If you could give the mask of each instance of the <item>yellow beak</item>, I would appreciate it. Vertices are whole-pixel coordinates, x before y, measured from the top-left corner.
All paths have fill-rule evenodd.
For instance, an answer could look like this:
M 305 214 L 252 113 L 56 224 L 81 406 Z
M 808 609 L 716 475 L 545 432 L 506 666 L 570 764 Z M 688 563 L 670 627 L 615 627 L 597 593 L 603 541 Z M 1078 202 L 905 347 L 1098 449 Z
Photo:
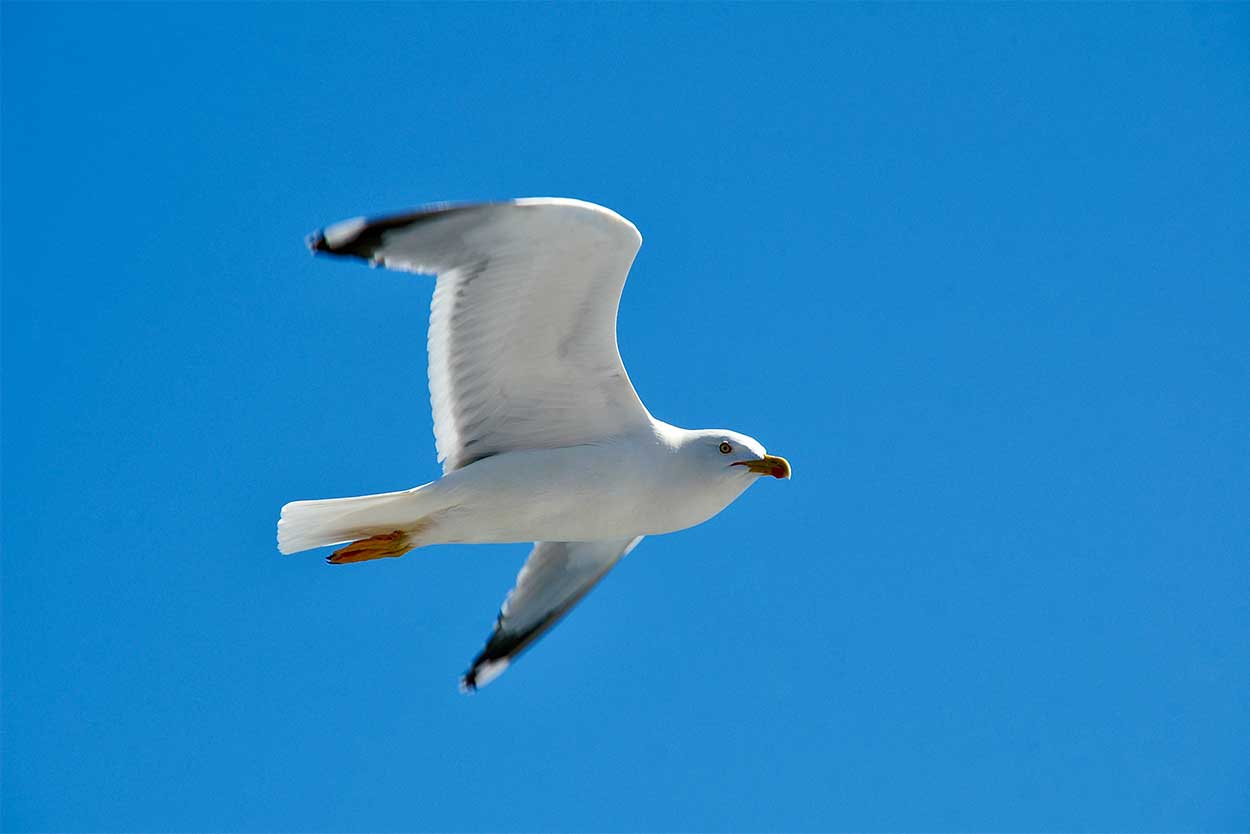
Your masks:
M 731 465 L 738 466 L 746 466 L 748 470 L 756 474 L 767 475 L 780 479 L 789 479 L 791 475 L 791 466 L 785 458 L 779 456 L 767 455 L 761 459 L 750 461 L 741 461 Z

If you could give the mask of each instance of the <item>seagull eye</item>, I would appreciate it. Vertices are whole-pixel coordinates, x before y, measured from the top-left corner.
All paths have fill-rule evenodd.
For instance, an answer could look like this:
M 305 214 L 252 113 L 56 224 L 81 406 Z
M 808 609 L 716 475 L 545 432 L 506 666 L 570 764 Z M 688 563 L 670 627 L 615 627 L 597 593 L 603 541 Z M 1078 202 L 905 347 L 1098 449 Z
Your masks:
M 732 452 L 733 448 L 731 444 L 726 441 L 722 441 L 719 445 L 719 449 L 720 453 L 724 454 L 728 454 Z

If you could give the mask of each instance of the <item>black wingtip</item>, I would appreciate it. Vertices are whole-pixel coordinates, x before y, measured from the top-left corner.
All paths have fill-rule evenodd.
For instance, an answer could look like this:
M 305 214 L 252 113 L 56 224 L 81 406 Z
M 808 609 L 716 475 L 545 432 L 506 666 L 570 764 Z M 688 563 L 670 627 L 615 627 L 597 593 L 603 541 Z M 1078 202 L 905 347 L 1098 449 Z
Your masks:
M 460 691 L 465 694 L 469 694 L 478 691 L 479 687 L 479 672 L 488 660 L 485 649 L 474 658 L 469 669 L 462 676 L 460 680 Z
M 305 241 L 309 251 L 314 253 L 321 252 L 331 253 L 332 250 L 326 241 L 322 230 L 319 230 L 306 237 Z
M 374 261 L 378 251 L 384 244 L 384 237 L 388 232 L 408 228 L 419 224 L 443 219 L 490 204 L 435 204 L 418 210 L 402 214 L 372 219 L 362 217 L 349 220 L 318 230 L 305 239 L 310 252 Z M 327 230 L 333 240 L 332 244 L 326 237 Z

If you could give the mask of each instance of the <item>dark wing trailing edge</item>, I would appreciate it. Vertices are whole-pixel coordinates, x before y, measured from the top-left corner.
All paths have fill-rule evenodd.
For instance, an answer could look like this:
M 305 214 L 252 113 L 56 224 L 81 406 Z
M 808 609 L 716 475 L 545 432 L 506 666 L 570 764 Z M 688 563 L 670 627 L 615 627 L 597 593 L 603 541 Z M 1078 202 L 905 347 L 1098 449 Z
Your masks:
M 504 671 L 513 660 L 567 614 L 618 561 L 635 547 L 642 537 L 586 542 L 537 542 L 502 607 L 492 635 L 461 680 L 462 691 L 469 692 L 487 684 Z

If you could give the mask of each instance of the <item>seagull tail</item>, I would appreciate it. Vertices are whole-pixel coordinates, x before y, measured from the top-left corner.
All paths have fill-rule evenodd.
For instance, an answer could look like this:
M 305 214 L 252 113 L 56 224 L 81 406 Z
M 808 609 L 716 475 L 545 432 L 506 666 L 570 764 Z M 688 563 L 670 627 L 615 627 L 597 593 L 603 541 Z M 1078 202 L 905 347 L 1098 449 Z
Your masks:
M 323 546 L 351 542 L 351 546 L 335 553 L 330 560 L 334 563 L 400 555 L 424 543 L 418 540 L 418 534 L 429 527 L 420 494 L 424 486 L 412 490 L 344 498 L 297 501 L 289 503 L 282 508 L 277 533 L 279 551 L 287 554 Z

